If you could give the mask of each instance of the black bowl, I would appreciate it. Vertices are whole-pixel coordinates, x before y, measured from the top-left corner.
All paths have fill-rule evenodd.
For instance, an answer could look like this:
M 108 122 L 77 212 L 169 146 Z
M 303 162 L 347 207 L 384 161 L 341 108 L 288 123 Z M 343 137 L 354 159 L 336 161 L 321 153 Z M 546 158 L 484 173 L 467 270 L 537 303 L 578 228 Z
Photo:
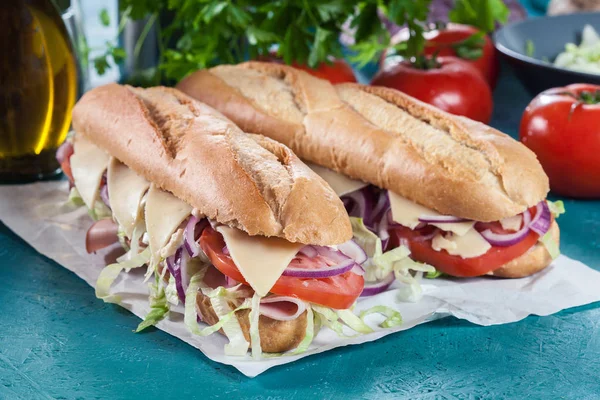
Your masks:
M 553 66 L 551 63 L 543 61 L 543 59 L 553 61 L 559 53 L 563 52 L 567 42 L 579 44 L 581 40 L 581 35 L 584 25 L 590 24 L 600 33 L 600 12 L 593 13 L 581 13 L 548 17 L 533 18 L 507 25 L 494 34 L 495 47 L 514 69 L 517 76 L 527 89 L 534 95 L 548 88 L 563 86 L 574 83 L 585 83 L 600 84 L 600 74 L 593 74 L 573 71 Z M 526 54 L 527 43 L 529 40 L 534 44 L 534 53 L 532 58 Z

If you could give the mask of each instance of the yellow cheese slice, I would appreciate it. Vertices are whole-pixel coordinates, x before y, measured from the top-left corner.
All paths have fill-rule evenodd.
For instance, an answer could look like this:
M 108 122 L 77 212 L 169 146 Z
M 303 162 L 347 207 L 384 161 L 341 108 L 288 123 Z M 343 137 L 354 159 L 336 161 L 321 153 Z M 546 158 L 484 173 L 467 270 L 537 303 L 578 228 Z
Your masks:
M 161 190 L 152 183 L 146 197 L 145 213 L 146 225 L 151 253 L 155 255 L 168 243 L 172 235 L 183 221 L 191 214 L 192 208 L 191 206 L 169 193 Z
M 522 220 L 522 215 L 515 215 L 517 216 L 508 217 L 501 220 L 500 221 L 502 228 L 506 230 L 513 231 L 517 231 L 521 228 Z
M 99 195 L 99 189 L 103 175 L 107 167 L 110 158 L 109 154 L 96 146 L 90 141 L 82 135 L 75 135 L 73 144 L 74 148 L 74 152 L 70 159 L 70 162 L 75 186 L 87 207 L 94 210 L 94 204 Z
M 413 229 L 419 224 L 419 217 L 426 215 L 429 216 L 441 216 L 442 214 L 423 206 L 417 204 L 405 198 L 390 191 L 388 191 L 391 206 L 392 218 L 395 222 Z M 428 223 L 445 231 L 452 232 L 460 236 L 465 235 L 468 231 L 472 229 L 475 223 L 474 221 L 466 221 L 468 222 L 448 223 Z
M 312 170 L 324 180 L 325 180 L 338 196 L 342 196 L 367 186 L 369 183 L 351 179 L 330 169 L 310 163 L 306 163 Z
M 222 234 L 232 259 L 247 282 L 260 296 L 266 296 L 275 283 L 303 245 L 298 243 L 292 243 L 281 238 L 258 236 L 250 236 L 243 231 L 225 226 L 219 226 L 216 230 Z
M 446 250 L 451 255 L 457 255 L 463 258 L 472 258 L 480 256 L 486 253 L 492 246 L 474 229 L 470 229 L 465 235 L 461 236 L 452 234 L 444 236 L 439 234 L 434 237 L 432 241 L 432 248 L 437 251 Z
M 134 227 L 142 211 L 140 206 L 142 198 L 149 188 L 150 183 L 113 157 L 108 165 L 107 178 L 107 182 L 111 208 L 114 216 L 117 221 L 123 228 L 128 238 L 132 237 Z

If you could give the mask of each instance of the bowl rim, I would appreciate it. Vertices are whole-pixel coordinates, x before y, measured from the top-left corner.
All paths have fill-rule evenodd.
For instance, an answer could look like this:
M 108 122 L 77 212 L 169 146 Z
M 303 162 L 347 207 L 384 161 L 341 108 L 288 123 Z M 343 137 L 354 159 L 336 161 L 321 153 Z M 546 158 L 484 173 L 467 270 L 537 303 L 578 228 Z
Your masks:
M 596 80 L 600 79 L 600 74 L 588 73 L 555 66 L 551 64 L 538 59 L 516 51 L 509 48 L 503 44 L 498 40 L 499 36 L 507 29 L 520 25 L 530 23 L 537 20 L 546 19 L 565 19 L 583 15 L 595 15 L 600 16 L 600 12 L 579 12 L 566 15 L 544 16 L 531 18 L 507 24 L 493 34 L 493 38 L 494 44 L 497 50 L 506 56 L 526 63 L 535 65 L 544 69 L 550 70 L 561 73 L 566 73 L 583 78 Z

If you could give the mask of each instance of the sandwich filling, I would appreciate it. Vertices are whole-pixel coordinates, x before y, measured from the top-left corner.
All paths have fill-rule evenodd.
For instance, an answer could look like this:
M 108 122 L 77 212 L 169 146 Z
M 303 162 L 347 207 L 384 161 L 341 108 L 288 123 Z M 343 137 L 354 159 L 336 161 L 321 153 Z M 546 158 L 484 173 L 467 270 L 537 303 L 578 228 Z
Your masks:
M 371 259 L 362 246 L 372 246 L 370 238 L 350 241 L 336 246 L 320 246 L 290 242 L 276 237 L 250 236 L 242 231 L 206 218 L 188 204 L 151 183 L 81 136 L 62 146 L 60 162 L 71 183 L 70 199 L 73 203 L 85 205 L 95 221 L 87 233 L 86 246 L 90 253 L 119 242 L 126 251 L 116 262 L 105 267 L 98 277 L 96 295 L 106 301 L 118 303 L 121 298 L 110 293 L 111 286 L 125 270 L 147 267 L 146 280 L 150 280 L 149 312 L 137 331 L 156 324 L 166 317 L 171 308 L 183 306 L 186 324 L 192 333 L 204 336 L 220 330 L 230 339 L 224 351 L 231 355 L 245 355 L 251 347 L 253 356 L 257 357 L 261 354 L 260 331 L 265 319 L 284 322 L 306 320 L 304 336 L 295 345 L 295 352 L 306 350 L 319 327 L 328 327 L 343 336 L 374 331 L 363 320 L 368 314 L 376 312 L 386 316 L 380 327 L 392 327 L 402 323 L 399 312 L 382 305 L 356 316 L 352 310 L 358 296 L 379 293 L 369 285 L 365 285 L 365 276 L 374 274 L 370 267 Z M 404 260 L 404 268 L 416 268 L 403 245 L 400 250 L 377 261 L 391 275 L 395 263 Z M 248 309 L 249 329 L 244 333 L 241 313 Z M 208 301 L 211 315 L 203 315 L 202 307 Z
M 383 252 L 398 248 L 408 248 L 411 259 L 433 266 L 438 273 L 429 272 L 429 277 L 437 276 L 441 273 L 462 277 L 479 276 L 489 274 L 526 253 L 539 243 L 544 245 L 553 259 L 559 256 L 558 245 L 552 236 L 550 229 L 556 217 L 565 211 L 562 202 L 543 201 L 520 214 L 494 222 L 480 222 L 454 216 L 444 215 L 413 202 L 397 194 L 363 182 L 357 181 L 322 167 L 310 165 L 313 170 L 329 183 L 343 201 L 350 216 L 361 221 L 353 224 L 355 237 L 364 237 L 368 232 L 380 239 Z

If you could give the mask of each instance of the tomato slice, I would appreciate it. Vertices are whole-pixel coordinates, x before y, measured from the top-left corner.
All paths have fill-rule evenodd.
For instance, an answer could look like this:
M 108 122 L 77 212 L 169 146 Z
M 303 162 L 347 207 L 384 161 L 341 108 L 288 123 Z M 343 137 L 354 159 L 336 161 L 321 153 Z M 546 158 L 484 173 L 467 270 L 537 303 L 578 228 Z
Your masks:
M 422 236 L 430 232 L 423 230 L 412 230 L 406 227 L 399 226 L 390 229 L 390 244 L 396 248 L 402 240 L 406 242 L 411 252 L 411 258 L 417 261 L 424 262 L 449 275 L 460 277 L 471 277 L 480 276 L 499 268 L 505 264 L 524 254 L 538 242 L 539 235 L 531 230 L 522 241 L 511 246 L 504 247 L 494 246 L 482 256 L 466 259 L 456 255 L 451 255 L 445 250 L 437 251 L 432 248 L 432 240 L 423 240 Z M 497 233 L 507 233 L 497 221 L 492 223 L 478 223 L 479 230 L 488 228 Z M 531 208 L 532 216 L 535 215 L 535 208 Z
M 336 309 L 347 309 L 356 301 L 365 286 L 363 277 L 349 271 L 343 274 L 334 277 L 317 279 L 313 278 L 300 278 L 285 276 L 281 276 L 274 285 L 270 292 L 281 296 L 293 296 L 303 300 Z M 222 252 L 225 245 L 222 235 L 208 226 L 202 233 L 200 239 L 200 246 L 215 267 L 224 274 L 237 281 L 246 284 L 247 283 L 229 255 Z M 317 268 L 323 265 L 321 259 L 312 260 L 308 257 L 300 256 L 291 262 L 306 268 Z

